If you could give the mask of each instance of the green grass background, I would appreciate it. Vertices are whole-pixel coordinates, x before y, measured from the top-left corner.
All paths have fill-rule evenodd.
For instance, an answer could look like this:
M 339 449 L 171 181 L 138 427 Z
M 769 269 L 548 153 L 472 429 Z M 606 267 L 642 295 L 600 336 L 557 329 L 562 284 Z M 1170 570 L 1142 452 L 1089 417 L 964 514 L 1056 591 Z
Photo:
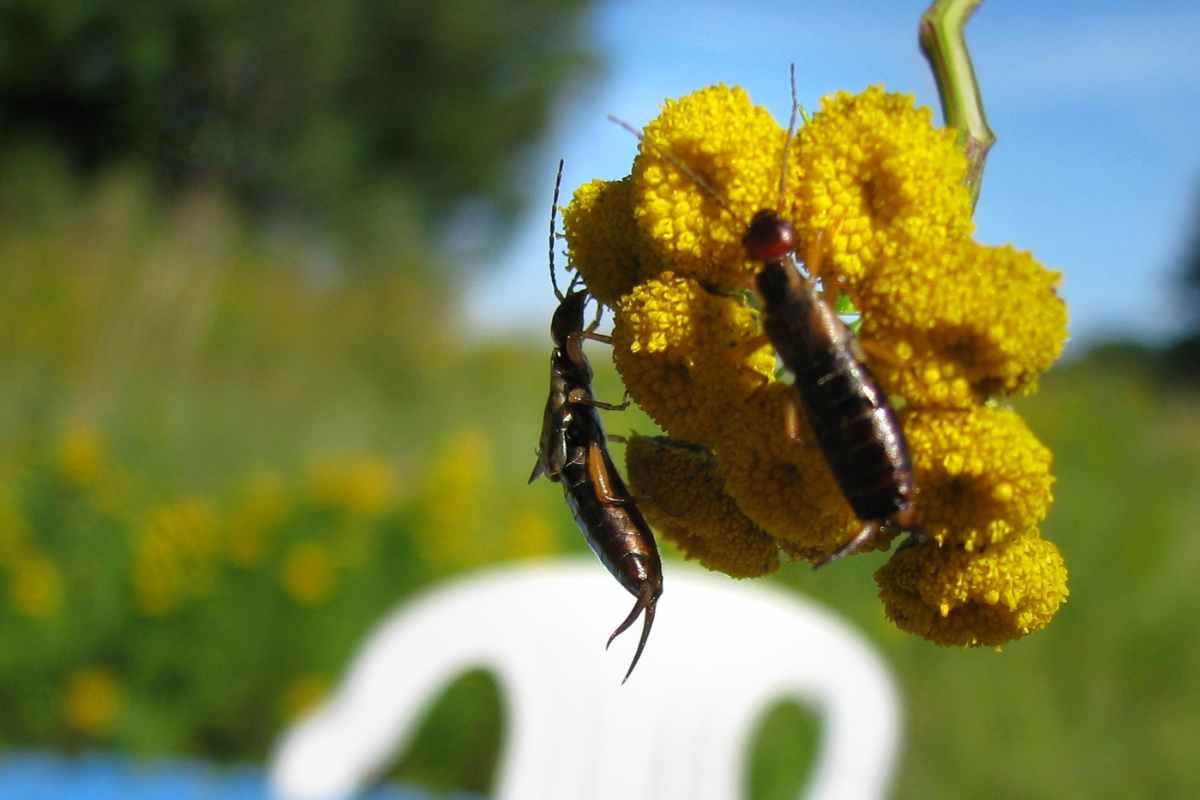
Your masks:
M 148 758 L 181 752 L 221 761 L 262 761 L 280 727 L 331 683 L 371 622 L 413 593 L 453 574 L 506 560 L 585 550 L 555 486 L 525 487 L 545 396 L 548 341 L 474 341 L 455 319 L 453 290 L 401 242 L 333 252 L 321 241 L 289 231 L 250 235 L 218 195 L 200 192 L 172 207 L 159 208 L 136 173 L 117 173 L 85 189 L 26 161 L 0 192 L 0 630 L 0 748 L 118 749 Z M 907 798 L 1199 796 L 1200 675 L 1200 397 L 1111 352 L 1059 366 L 1018 407 L 1055 455 L 1056 503 L 1042 531 L 1062 549 L 1071 572 L 1071 599 L 1048 629 L 998 651 L 944 649 L 895 630 L 884 618 L 871 575 L 886 556 L 864 555 L 820 573 L 792 564 L 771 580 L 836 608 L 878 645 L 902 685 L 907 727 L 894 796 Z M 456 682 L 431 712 L 416 743 L 398 759 L 393 776 L 444 791 L 489 789 L 503 732 L 503 705 L 490 678 L 477 672 Z M 746 782 L 753 799 L 794 797 L 820 734 L 814 716 L 784 703 L 765 716 Z M 146 571 L 169 582 L 170 610 L 146 611 Z M 621 388 L 605 357 L 598 356 L 597 395 L 617 400 Z M 610 430 L 653 428 L 639 412 L 609 417 Z M 236 555 L 249 534 L 262 539 L 255 559 Z M 144 548 L 166 541 L 151 559 Z

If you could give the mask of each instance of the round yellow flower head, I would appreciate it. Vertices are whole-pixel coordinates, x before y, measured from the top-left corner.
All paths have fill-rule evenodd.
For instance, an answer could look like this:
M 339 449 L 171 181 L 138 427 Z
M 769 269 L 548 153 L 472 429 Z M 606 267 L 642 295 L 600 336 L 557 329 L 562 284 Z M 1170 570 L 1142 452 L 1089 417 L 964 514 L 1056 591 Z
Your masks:
M 744 89 L 721 84 L 700 90 L 680 99 L 666 101 L 661 114 L 644 129 L 644 138 L 632 170 L 634 218 L 658 259 L 671 265 L 676 273 L 691 275 L 709 284 L 739 289 L 748 284 L 757 265 L 746 261 L 742 238 L 752 217 L 760 209 L 781 207 L 779 189 L 786 132 L 763 107 L 754 106 Z M 788 171 L 788 184 L 800 183 L 802 176 L 794 165 Z M 705 182 L 707 190 L 678 166 L 679 162 Z
M 941 645 L 997 646 L 1045 627 L 1068 596 L 1066 568 L 1058 548 L 1032 531 L 972 553 L 952 547 L 940 548 L 933 541 L 897 551 L 875 576 L 887 614 L 898 626 Z
M 709 445 L 715 440 L 723 411 L 771 379 L 775 358 L 767 346 L 748 352 L 745 345 L 759 330 L 757 314 L 738 299 L 709 293 L 694 280 L 668 272 L 638 285 L 617 304 L 613 338 L 613 358 L 627 388 L 643 409 L 674 437 Z
M 280 570 L 280 582 L 282 587 L 296 603 L 304 605 L 317 605 L 328 599 L 336 587 L 337 577 L 329 547 L 322 543 L 309 541 L 293 544 L 285 554 Z
M 36 618 L 47 618 L 55 616 L 63 603 L 64 583 L 60 570 L 53 560 L 39 551 L 30 549 L 14 560 L 8 576 L 8 592 L 12 603 L 16 610 L 23 615 Z
M 626 465 L 634 494 L 642 498 L 640 507 L 657 531 L 676 544 L 688 558 L 695 559 L 708 568 L 721 571 L 734 577 L 754 577 L 773 572 L 779 568 L 778 546 L 774 539 L 749 520 L 725 492 L 712 455 L 704 448 L 660 437 L 635 436 L 630 439 L 626 452 Z
M 895 260 L 876 269 L 854 294 L 863 316 L 861 336 L 866 348 L 877 356 L 877 374 L 887 389 L 918 405 L 962 408 L 999 394 L 1032 391 L 1038 377 L 1058 358 L 1067 337 L 1067 308 L 1055 291 L 1060 275 L 1041 266 L 1030 254 L 1007 247 L 987 247 L 968 240 L 935 247 L 903 248 Z
M 385 461 L 368 456 L 352 456 L 327 454 L 310 464 L 308 479 L 310 496 L 315 503 L 321 506 L 339 509 L 356 516 L 371 517 L 381 514 L 393 503 L 398 493 L 399 477 L 392 465 Z
M 890 260 L 902 244 L 919 241 L 931 246 L 970 236 L 973 230 L 971 197 L 963 181 L 968 164 L 952 130 L 934 128 L 929 108 L 915 108 L 911 95 L 887 93 L 878 85 L 856 95 L 843 92 L 822 98 L 821 109 L 799 131 L 797 145 L 800 180 L 792 182 L 794 203 L 791 217 L 801 241 L 808 242 L 824 232 L 837 231 L 829 245 L 835 270 L 850 287 L 857 287 L 875 265 Z
M 563 208 L 563 223 L 569 246 L 570 265 L 581 274 L 589 292 L 601 302 L 611 307 L 638 282 L 652 275 L 645 264 L 646 256 L 641 252 L 639 231 L 634 221 L 631 203 L 631 183 L 628 177 L 619 181 L 594 180 L 578 188 L 569 204 Z
M 731 408 L 722 416 L 715 448 L 725 488 L 748 517 L 795 553 L 800 552 L 811 558 L 832 553 L 862 527 L 839 490 L 808 425 L 793 386 L 776 381 L 751 395 L 746 401 Z M 795 429 L 799 438 L 791 438 L 787 431 Z
M 1052 500 L 1051 454 L 1027 428 L 1021 417 L 1012 410 L 979 406 L 967 411 L 921 411 L 903 414 L 903 424 L 920 492 L 918 499 L 922 527 L 939 545 L 953 544 L 969 551 L 995 543 L 1035 527 L 1045 518 Z

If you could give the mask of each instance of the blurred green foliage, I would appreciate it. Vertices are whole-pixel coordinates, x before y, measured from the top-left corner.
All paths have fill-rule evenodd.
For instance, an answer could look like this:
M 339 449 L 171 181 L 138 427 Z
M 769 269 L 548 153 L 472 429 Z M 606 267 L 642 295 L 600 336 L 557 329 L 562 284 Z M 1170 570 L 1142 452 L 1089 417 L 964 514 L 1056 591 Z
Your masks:
M 438 230 L 468 206 L 508 220 L 519 207 L 527 150 L 546 129 L 556 98 L 596 66 L 580 35 L 588 0 L 446 0 L 432 3 L 359 0 L 331 3 L 201 0 L 131 3 L 113 0 L 0 0 L 0 149 L 30 141 L 53 144 L 69 155 L 72 166 L 88 173 L 130 160 L 148 163 L 162 185 L 187 188 L 198 182 L 220 182 L 249 209 L 299 208 L 333 218 L 364 201 L 360 196 L 397 194 L 412 211 L 419 230 Z
M 378 267 L 353 275 L 337 269 L 337 257 L 289 234 L 253 232 L 221 194 L 203 190 L 162 207 L 145 176 L 121 171 L 78 185 L 52 157 L 0 168 L 24 176 L 18 188 L 0 180 L 0 461 L 0 725 L 0 747 L 119 748 L 145 755 L 187 753 L 214 759 L 261 760 L 282 725 L 329 687 L 372 622 L 416 591 L 448 576 L 513 558 L 585 549 L 555 486 L 525 487 L 545 396 L 547 342 L 473 342 L 464 337 L 445 289 L 423 280 L 383 236 L 355 253 Z M 822 572 L 787 566 L 774 581 L 831 605 L 866 632 L 896 670 L 908 708 L 896 797 L 1192 796 L 1200 792 L 1192 743 L 1198 738 L 1200 643 L 1185 624 L 1200 614 L 1200 397 L 1154 380 L 1151 359 L 1135 348 L 1110 348 L 1052 371 L 1020 410 L 1055 453 L 1056 504 L 1044 531 L 1061 546 L 1071 571 L 1071 600 L 1047 630 L 997 651 L 942 649 L 898 631 L 883 619 L 871 575 L 885 555 L 863 555 Z M 499 756 L 504 709 L 492 682 L 476 673 L 458 681 L 432 711 L 417 742 L 397 759 L 398 776 L 440 787 L 486 791 Z M 785 704 L 764 717 L 748 780 L 754 798 L 792 796 L 815 744 L 811 719 Z M 619 383 L 597 352 L 597 394 L 619 398 Z M 653 430 L 643 416 L 628 411 L 609 420 L 612 430 Z
M 136 172 L 113 172 L 85 185 L 74 182 L 55 158 L 25 158 L 0 170 L 29 180 L 0 189 L 0 284 L 0 676 L 0 747 L 115 748 L 146 756 L 189 753 L 220 760 L 261 760 L 283 725 L 327 689 L 368 627 L 409 594 L 450 574 L 509 559 L 554 553 L 573 540 L 556 493 L 525 488 L 535 434 L 497 419 L 539 419 L 545 388 L 545 354 L 513 346 L 468 347 L 445 289 L 407 268 L 402 248 L 358 246 L 357 255 L 378 267 L 349 273 L 304 237 L 248 229 L 222 194 L 203 189 L 162 207 L 148 179 Z M 466 761 L 461 788 L 483 789 L 496 756 L 475 757 L 486 738 L 456 745 L 435 717 L 425 743 L 406 761 L 402 775 L 444 785 L 447 762 Z M 459 720 L 481 694 L 470 685 L 450 701 Z M 499 729 L 496 711 L 484 711 L 476 732 Z

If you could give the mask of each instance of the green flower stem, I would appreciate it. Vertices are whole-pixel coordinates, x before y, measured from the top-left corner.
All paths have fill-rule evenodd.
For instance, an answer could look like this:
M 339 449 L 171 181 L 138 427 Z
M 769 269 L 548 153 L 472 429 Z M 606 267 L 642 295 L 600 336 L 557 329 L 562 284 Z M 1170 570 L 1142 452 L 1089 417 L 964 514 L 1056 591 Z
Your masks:
M 971 193 L 973 204 L 977 203 L 987 154 L 996 137 L 988 125 L 982 103 L 980 91 L 963 33 L 966 23 L 983 0 L 934 0 L 921 17 L 919 28 L 919 42 L 922 52 L 930 64 L 938 89 L 946 124 L 958 130 L 960 140 L 968 159 L 967 185 Z

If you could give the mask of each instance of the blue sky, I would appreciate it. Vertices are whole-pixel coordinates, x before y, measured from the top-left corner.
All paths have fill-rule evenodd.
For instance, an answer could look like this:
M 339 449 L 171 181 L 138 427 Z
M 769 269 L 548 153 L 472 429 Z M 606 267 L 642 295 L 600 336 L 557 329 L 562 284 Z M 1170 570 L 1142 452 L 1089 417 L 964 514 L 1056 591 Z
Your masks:
M 1180 309 L 1174 283 L 1179 258 L 1200 210 L 1200 2 L 1033 2 L 1029 0 L 986 0 L 966 29 L 990 122 L 999 139 L 990 156 L 976 217 L 978 240 L 1032 250 L 1046 265 L 1064 272 L 1062 291 L 1069 305 L 1074 344 L 1118 333 L 1159 341 L 1175 332 Z M 840 89 L 857 91 L 872 83 L 916 95 L 918 103 L 938 108 L 936 89 L 916 45 L 916 22 L 926 3 L 897 0 L 858 2 L 733 3 L 710 0 L 671 3 L 655 1 L 607 3 L 592 16 L 591 32 L 608 65 L 601 80 L 562 109 L 543 154 L 530 170 L 531 211 L 488 275 L 469 292 L 468 313 L 478 333 L 529 331 L 543 334 L 555 301 L 546 280 L 545 241 L 550 190 L 558 156 L 566 157 L 565 196 L 591 178 L 619 178 L 628 173 L 637 141 L 604 119 L 610 112 L 641 125 L 656 116 L 661 101 L 716 82 L 742 85 L 783 123 L 789 110 L 788 65 L 795 62 L 801 102 L 814 109 L 821 95 Z

